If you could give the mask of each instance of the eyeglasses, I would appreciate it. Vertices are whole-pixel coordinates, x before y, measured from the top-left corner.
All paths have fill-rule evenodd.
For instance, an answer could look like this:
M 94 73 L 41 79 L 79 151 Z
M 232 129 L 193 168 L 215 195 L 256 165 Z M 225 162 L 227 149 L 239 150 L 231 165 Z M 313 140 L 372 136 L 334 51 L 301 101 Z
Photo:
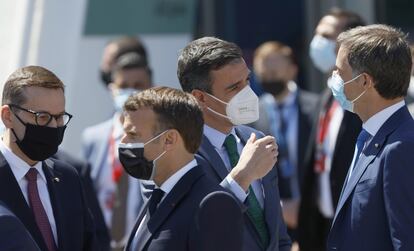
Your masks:
M 47 112 L 38 112 L 20 107 L 20 106 L 12 104 L 9 104 L 9 107 L 24 111 L 33 114 L 35 117 L 35 121 L 37 125 L 42 126 L 46 126 L 51 122 L 53 117 L 55 119 L 58 126 L 66 126 L 69 122 L 73 116 L 70 114 L 66 112 L 57 115 L 53 115 Z M 23 124 L 23 121 L 16 115 L 16 116 Z

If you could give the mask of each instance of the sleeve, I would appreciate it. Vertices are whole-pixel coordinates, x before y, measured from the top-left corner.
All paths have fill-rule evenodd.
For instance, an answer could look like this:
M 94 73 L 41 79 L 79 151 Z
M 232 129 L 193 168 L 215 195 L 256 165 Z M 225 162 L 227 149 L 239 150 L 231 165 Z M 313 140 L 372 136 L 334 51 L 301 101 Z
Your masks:
M 226 176 L 226 177 L 220 184 L 222 187 L 229 191 L 233 193 L 233 195 L 241 202 L 239 203 L 244 203 L 248 195 L 240 185 L 232 178 L 230 174 Z
M 190 232 L 191 239 L 190 250 L 205 251 L 215 250 L 216 251 L 242 250 L 243 242 L 243 219 L 242 210 L 237 200 L 233 196 L 226 192 L 222 191 L 217 191 L 209 194 L 204 198 L 200 204 L 198 211 L 195 217 L 194 231 Z
M 413 152 L 414 146 L 414 141 L 409 142 L 399 142 L 393 144 L 384 156 L 383 183 L 384 203 L 390 230 L 390 235 L 394 250 L 403 251 L 414 250 L 414 239 L 412 238 L 412 234 L 414 223 L 414 191 L 413 187 L 414 167 L 414 156 Z
M 37 245 L 23 225 L 16 217 L 7 215 L 5 216 L 0 216 L 0 244 L 1 250 L 6 251 L 20 250 L 31 251 L 40 251 Z

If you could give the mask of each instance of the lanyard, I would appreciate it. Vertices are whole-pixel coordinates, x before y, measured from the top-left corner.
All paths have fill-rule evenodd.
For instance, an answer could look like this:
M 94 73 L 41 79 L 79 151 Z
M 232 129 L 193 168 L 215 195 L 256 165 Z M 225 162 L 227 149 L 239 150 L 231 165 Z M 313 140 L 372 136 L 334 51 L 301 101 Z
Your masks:
M 109 150 L 108 148 L 109 154 L 110 165 L 112 168 L 112 180 L 116 183 L 118 183 L 123 172 L 123 168 L 119 160 L 116 156 L 116 145 L 114 133 L 115 131 L 114 126 L 110 135 L 109 142 Z
M 318 132 L 316 141 L 317 143 L 316 155 L 314 168 L 315 172 L 320 173 L 324 171 L 325 169 L 325 164 L 326 154 L 323 148 L 324 148 L 324 141 L 325 141 L 328 134 L 329 129 L 329 125 L 331 121 L 333 116 L 339 105 L 337 101 L 335 100 L 334 99 L 328 111 L 320 114 L 319 120 L 318 123 Z

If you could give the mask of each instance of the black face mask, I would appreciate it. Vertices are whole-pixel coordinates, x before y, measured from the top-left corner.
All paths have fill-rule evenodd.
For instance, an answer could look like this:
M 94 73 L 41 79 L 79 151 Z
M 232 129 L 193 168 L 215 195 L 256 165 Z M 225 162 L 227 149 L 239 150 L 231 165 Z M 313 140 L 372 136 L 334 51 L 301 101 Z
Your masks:
M 19 119 L 21 123 L 25 125 L 25 134 L 22 140 L 18 138 L 14 130 L 15 129 L 11 129 L 16 139 L 16 143 L 22 152 L 28 157 L 32 160 L 42 161 L 48 158 L 57 152 L 58 147 L 61 143 L 63 139 L 66 126 L 59 127 L 55 128 L 53 127 L 41 126 L 25 123 Z
M 100 74 L 101 80 L 105 85 L 106 86 L 108 86 L 112 81 L 111 72 L 106 72 L 102 70 L 100 70 Z
M 277 96 L 278 95 L 285 91 L 287 87 L 286 81 L 282 80 L 272 80 L 268 81 L 262 81 L 262 87 L 264 91 Z
M 119 159 L 126 172 L 133 177 L 139 179 L 146 180 L 150 180 L 153 174 L 154 169 L 154 165 L 153 161 L 147 160 L 144 156 L 144 146 L 140 147 L 127 147 L 121 143 L 118 149 Z
M 144 157 L 144 146 L 159 137 L 167 131 L 166 130 L 145 143 L 141 143 L 125 144 L 121 143 L 118 148 L 118 153 L 119 159 L 126 172 L 133 177 L 138 179 L 145 180 L 152 180 L 154 176 L 156 169 L 156 162 L 165 152 L 161 153 L 158 157 L 153 160 L 149 160 Z

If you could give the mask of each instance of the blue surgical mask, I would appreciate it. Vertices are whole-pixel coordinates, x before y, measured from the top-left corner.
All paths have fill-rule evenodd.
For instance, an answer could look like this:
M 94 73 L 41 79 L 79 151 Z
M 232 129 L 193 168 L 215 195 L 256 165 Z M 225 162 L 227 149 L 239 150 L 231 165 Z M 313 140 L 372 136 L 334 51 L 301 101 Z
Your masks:
M 128 98 L 130 96 L 138 91 L 137 89 L 131 88 L 125 88 L 121 89 L 117 89 L 113 95 L 113 99 L 115 111 L 117 112 L 121 112 L 123 108 L 123 106 Z
M 348 100 L 344 92 L 344 86 L 352 82 L 358 78 L 362 75 L 362 73 L 350 80 L 346 82 L 342 79 L 336 71 L 334 71 L 331 78 L 327 81 L 329 81 L 328 85 L 331 90 L 334 97 L 339 103 L 341 107 L 345 110 L 352 112 L 354 112 L 354 103 L 364 94 L 365 94 L 366 90 L 362 92 L 359 96 L 352 100 Z
M 310 57 L 313 63 L 317 69 L 324 73 L 328 73 L 334 68 L 336 60 L 336 55 L 335 51 L 336 45 L 336 41 L 328 39 L 320 35 L 315 35 L 311 42 L 309 52 Z

